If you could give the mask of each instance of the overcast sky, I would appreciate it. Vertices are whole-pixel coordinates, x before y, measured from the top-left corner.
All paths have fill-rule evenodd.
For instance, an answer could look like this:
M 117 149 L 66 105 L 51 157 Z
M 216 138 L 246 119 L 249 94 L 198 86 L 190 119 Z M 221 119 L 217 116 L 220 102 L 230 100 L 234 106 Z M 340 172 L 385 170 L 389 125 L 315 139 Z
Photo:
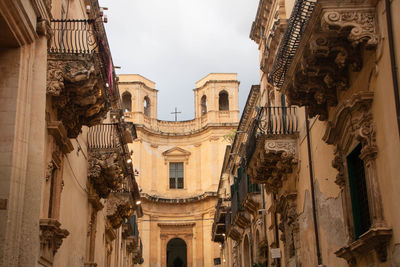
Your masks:
M 121 67 L 117 74 L 140 74 L 155 82 L 158 90 L 158 118 L 162 120 L 173 120 L 174 116 L 170 114 L 176 106 L 182 113 L 178 116 L 178 120 L 188 120 L 194 118 L 194 94 L 195 82 L 212 72 L 237 72 L 240 83 L 239 92 L 239 105 L 242 112 L 251 84 L 259 84 L 259 75 L 258 52 L 257 46 L 249 37 L 251 26 L 256 14 L 258 4 L 258 0 L 110 0 L 100 0 L 100 5 L 110 8 L 105 12 L 109 19 L 106 28 L 113 58 L 114 64 Z

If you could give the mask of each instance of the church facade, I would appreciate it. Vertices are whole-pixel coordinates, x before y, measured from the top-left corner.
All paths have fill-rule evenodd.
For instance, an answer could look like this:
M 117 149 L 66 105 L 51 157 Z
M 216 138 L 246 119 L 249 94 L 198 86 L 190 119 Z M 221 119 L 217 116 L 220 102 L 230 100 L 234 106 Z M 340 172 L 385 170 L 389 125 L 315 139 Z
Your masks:
M 228 143 L 227 138 L 237 127 L 239 114 L 238 101 L 238 89 L 239 83 L 235 74 L 211 73 L 196 83 L 194 91 L 195 119 L 187 121 L 165 121 L 157 120 L 157 91 L 153 82 L 139 75 L 119 75 L 119 88 L 123 101 L 125 120 L 135 122 L 138 138 L 129 146 L 133 151 L 133 165 L 137 170 L 137 181 L 141 191 L 141 205 L 144 214 L 138 221 L 141 238 L 146 245 L 143 250 L 144 266 L 177 266 L 181 263 L 185 266 L 214 266 L 214 259 L 219 257 L 219 246 L 211 241 L 212 224 L 217 198 L 216 193 L 226 147 Z

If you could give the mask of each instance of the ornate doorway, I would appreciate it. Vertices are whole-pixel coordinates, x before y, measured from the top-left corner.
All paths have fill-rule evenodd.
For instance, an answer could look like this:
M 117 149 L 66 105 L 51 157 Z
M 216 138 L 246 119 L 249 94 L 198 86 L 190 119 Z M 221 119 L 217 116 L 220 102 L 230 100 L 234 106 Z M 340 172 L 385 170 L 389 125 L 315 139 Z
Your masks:
M 179 238 L 173 238 L 168 242 L 166 251 L 167 257 L 167 267 L 187 267 L 187 247 L 185 241 Z

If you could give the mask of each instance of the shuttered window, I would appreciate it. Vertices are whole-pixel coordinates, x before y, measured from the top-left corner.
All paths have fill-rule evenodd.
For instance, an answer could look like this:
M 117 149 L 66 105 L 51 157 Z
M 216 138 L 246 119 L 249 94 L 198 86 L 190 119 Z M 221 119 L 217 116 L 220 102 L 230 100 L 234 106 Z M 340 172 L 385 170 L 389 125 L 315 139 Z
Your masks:
M 179 163 L 170 163 L 169 168 L 170 166 L 169 170 L 170 188 L 173 189 L 183 189 L 184 187 L 184 176 L 183 163 L 181 162 L 177 162 Z
M 364 233 L 370 229 L 371 223 L 369 210 L 367 188 L 365 176 L 364 163 L 359 157 L 361 153 L 362 146 L 360 143 L 347 157 L 347 162 L 349 178 L 349 183 L 352 206 L 352 208 L 354 227 L 355 239 L 357 239 Z

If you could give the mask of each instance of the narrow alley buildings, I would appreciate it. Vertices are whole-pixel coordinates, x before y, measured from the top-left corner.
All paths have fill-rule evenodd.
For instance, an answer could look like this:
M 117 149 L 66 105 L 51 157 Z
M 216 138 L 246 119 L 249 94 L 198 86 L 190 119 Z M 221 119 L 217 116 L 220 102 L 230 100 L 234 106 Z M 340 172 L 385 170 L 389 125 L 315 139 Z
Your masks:
M 124 122 L 114 69 L 102 19 L 102 12 L 96 0 L 61 1 L 11 1 L 0 1 L 0 99 L 1 103 L 0 122 L 0 146 L 1 152 L 0 173 L 0 266 L 16 266 L 132 266 L 142 261 L 142 247 L 136 221 L 141 214 L 139 190 L 134 176 L 128 144 L 136 137 L 134 124 Z
M 398 209 L 400 186 L 398 175 L 400 155 L 399 130 L 399 96 L 397 82 L 399 75 L 394 63 L 399 62 L 399 18 L 393 16 L 400 11 L 400 1 L 346 1 L 324 0 L 273 1 L 261 0 L 249 37 L 258 44 L 260 53 L 260 85 L 251 89 L 235 138 L 226 152 L 218 190 L 218 202 L 214 219 L 212 239 L 220 244 L 220 262 L 224 266 L 400 266 L 400 219 Z

